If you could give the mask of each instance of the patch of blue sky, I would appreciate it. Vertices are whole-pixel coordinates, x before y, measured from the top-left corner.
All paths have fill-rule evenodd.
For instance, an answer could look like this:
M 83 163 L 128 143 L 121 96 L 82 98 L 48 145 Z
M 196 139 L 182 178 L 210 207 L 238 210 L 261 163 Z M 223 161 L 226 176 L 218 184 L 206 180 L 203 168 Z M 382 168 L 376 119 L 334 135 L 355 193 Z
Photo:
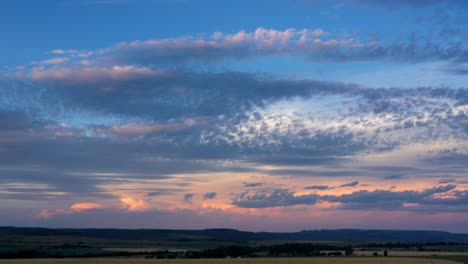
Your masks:
M 303 79 L 329 81 L 346 80 L 347 76 L 362 74 L 366 74 L 373 71 L 379 70 L 386 71 L 384 70 L 390 66 L 388 64 L 380 62 L 370 62 L 366 61 L 358 62 L 318 62 L 308 61 L 302 58 L 283 56 L 277 56 L 271 57 L 258 58 L 250 60 L 233 61 L 223 67 L 227 69 L 244 72 L 257 72 L 272 73 L 284 77 L 290 77 L 298 79 Z
M 445 62 L 427 62 L 429 63 L 407 64 L 386 64 L 384 67 L 352 74 L 346 74 L 341 76 L 337 76 L 337 80 L 347 82 L 355 83 L 375 88 L 407 88 L 430 87 L 442 87 L 465 88 L 468 81 L 468 75 L 457 74 L 453 74 L 447 71 L 449 65 Z
M 105 114 L 97 112 L 80 110 L 79 112 L 64 112 L 59 115 L 52 116 L 57 122 L 65 124 L 68 126 L 76 128 L 84 128 L 92 126 L 110 126 L 132 122 L 140 121 L 140 118 L 130 118 L 113 114 Z
M 269 57 L 231 62 L 224 68 L 244 72 L 272 73 L 281 77 L 287 77 L 295 79 L 326 81 L 334 81 L 346 83 L 352 83 L 365 86 L 371 88 L 406 88 L 429 87 L 444 87 L 465 88 L 468 81 L 468 75 L 464 74 L 453 74 L 448 71 L 450 65 L 446 62 L 403 63 L 390 63 L 378 61 L 346 62 L 309 62 L 299 58 L 280 56 L 276 57 Z

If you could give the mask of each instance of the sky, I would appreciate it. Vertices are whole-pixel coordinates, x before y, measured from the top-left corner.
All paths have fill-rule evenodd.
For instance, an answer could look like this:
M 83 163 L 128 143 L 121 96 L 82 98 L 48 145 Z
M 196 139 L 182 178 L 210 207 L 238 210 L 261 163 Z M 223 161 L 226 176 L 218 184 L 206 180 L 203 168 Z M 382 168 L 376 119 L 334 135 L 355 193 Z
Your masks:
M 302 230 L 343 228 L 437 230 L 468 234 L 468 41 L 468 1 L 402 0 L 389 1 L 371 0 L 196 1 L 186 0 L 53 0 L 47 1 L 4 0 L 0 4 L 0 226 L 83 227 L 191 229 L 232 228 L 243 230 L 289 232 Z

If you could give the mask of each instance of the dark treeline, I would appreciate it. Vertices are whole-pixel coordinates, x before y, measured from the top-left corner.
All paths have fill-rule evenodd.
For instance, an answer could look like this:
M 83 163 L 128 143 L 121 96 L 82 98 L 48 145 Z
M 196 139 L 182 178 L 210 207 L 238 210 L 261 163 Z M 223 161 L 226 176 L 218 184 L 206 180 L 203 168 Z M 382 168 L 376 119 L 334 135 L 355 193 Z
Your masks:
M 47 250 L 35 249 L 29 249 L 27 250 L 22 250 L 12 251 L 0 252 L 0 259 L 16 259 L 45 258 L 83 258 L 106 257 L 120 257 L 138 255 L 134 253 L 128 252 L 109 252 L 89 253 L 63 254 L 58 252 L 52 253 L 45 251 Z
M 191 259 L 206 258 L 219 258 L 256 257 L 301 257 L 353 255 L 355 249 L 351 246 L 305 243 L 284 243 L 286 244 L 272 245 L 246 246 L 238 245 L 220 246 L 215 248 L 200 250 L 191 250 L 179 252 L 173 252 L 165 250 L 149 252 L 145 251 L 137 252 L 104 252 L 97 248 L 95 251 L 88 252 L 84 252 L 79 249 L 91 247 L 78 244 L 66 244 L 45 248 L 12 251 L 8 252 L 0 252 L 0 258 L 8 259 L 17 258 L 40 258 L 101 257 L 117 257 L 142 255 L 148 258 L 187 258 Z M 364 245 L 356 246 L 354 248 L 366 248 L 370 250 L 378 248 L 390 249 L 399 248 L 415 248 L 421 251 L 425 251 L 424 247 L 433 246 L 452 246 L 467 245 L 462 243 L 448 242 L 429 242 L 427 243 L 369 243 Z
M 69 250 L 66 252 L 62 252 L 58 251 L 52 252 L 44 248 L 12 251 L 8 252 L 0 252 L 0 258 L 6 259 L 21 258 L 49 258 L 106 257 L 115 257 L 144 255 L 148 258 L 187 258 L 191 259 L 204 258 L 226 258 L 230 257 L 234 258 L 241 257 L 284 257 L 315 256 L 336 256 L 343 255 L 342 250 L 347 255 L 353 255 L 353 250 L 351 246 L 338 246 L 322 244 L 300 243 L 288 243 L 280 245 L 244 246 L 235 245 L 225 246 L 220 246 L 216 248 L 200 250 L 202 251 L 191 250 L 180 252 L 172 252 L 167 250 L 161 251 L 148 252 L 144 251 L 140 252 L 102 252 L 98 251 L 91 253 L 90 252 L 84 253 L 79 250 L 83 246 L 76 246 L 77 251 L 75 253 L 69 251 L 74 247 L 68 243 L 58 247 L 53 247 L 50 249 L 55 249 L 59 248 Z M 321 252 L 326 250 L 328 253 Z
M 425 242 L 403 243 L 399 242 L 393 243 L 389 242 L 387 243 L 369 243 L 365 245 L 360 246 L 358 247 L 377 248 L 386 248 L 390 249 L 397 248 L 416 248 L 420 249 L 424 247 L 433 246 L 467 246 L 468 244 L 468 243 L 450 242 Z
M 153 258 L 221 258 L 254 257 L 295 257 L 318 256 L 336 256 L 343 255 L 342 251 L 344 251 L 346 255 L 353 255 L 353 250 L 351 246 L 337 246 L 322 244 L 300 243 L 287 243 L 280 245 L 246 246 L 231 245 L 233 246 L 222 246 L 212 249 L 207 249 L 200 251 L 194 251 L 190 250 L 185 252 L 174 253 L 166 251 L 153 252 L 146 257 Z M 321 251 L 331 251 L 325 254 Z

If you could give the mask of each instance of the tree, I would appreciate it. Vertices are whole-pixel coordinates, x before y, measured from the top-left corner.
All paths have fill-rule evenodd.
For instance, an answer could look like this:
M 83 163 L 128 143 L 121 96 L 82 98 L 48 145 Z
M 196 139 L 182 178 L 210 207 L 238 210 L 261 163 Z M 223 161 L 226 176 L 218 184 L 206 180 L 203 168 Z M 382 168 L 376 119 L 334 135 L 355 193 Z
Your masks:
M 354 250 L 353 249 L 351 246 L 348 246 L 345 250 L 345 254 L 346 256 L 350 256 L 353 255 Z

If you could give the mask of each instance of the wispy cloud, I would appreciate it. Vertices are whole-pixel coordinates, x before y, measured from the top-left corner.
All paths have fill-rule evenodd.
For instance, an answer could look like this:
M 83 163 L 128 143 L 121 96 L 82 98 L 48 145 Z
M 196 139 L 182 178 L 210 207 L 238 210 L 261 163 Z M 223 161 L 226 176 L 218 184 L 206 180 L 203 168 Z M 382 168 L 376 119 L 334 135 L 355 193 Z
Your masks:
M 339 186 L 340 187 L 355 187 L 359 185 L 359 181 L 354 181 L 352 182 L 346 183 Z

